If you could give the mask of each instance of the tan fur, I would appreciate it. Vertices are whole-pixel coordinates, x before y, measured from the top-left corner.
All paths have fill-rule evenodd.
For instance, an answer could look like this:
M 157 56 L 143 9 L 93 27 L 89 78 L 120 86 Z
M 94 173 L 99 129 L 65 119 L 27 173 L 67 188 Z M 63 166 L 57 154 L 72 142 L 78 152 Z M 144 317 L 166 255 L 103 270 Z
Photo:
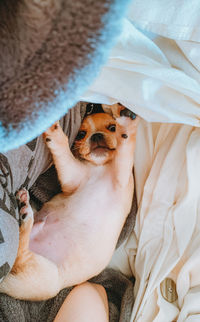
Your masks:
M 12 271 L 0 285 L 0 291 L 20 299 L 43 300 L 54 296 L 63 288 L 81 283 L 100 273 L 109 262 L 114 251 L 120 233 L 131 207 L 134 186 L 132 172 L 136 134 L 138 119 L 133 121 L 127 117 L 119 117 L 115 119 L 110 115 L 95 114 L 87 117 L 79 129 L 87 131 L 87 135 L 81 140 L 75 141 L 74 150 L 80 159 L 75 158 L 69 148 L 68 139 L 57 122 L 44 133 L 44 138 L 52 154 L 63 192 L 45 204 L 42 209 L 43 213 L 52 211 L 47 218 L 47 227 L 53 227 L 52 232 L 55 225 L 60 224 L 60 234 L 66 233 L 67 239 L 64 244 L 64 258 L 61 262 L 49 259 L 36 253 L 29 250 L 28 246 L 33 220 L 33 213 L 28 201 L 28 195 L 24 189 L 19 192 L 19 198 L 25 200 L 26 206 L 21 209 L 21 214 L 27 210 L 28 214 L 20 229 L 20 239 L 18 255 Z M 104 140 L 99 143 L 106 147 L 97 147 L 91 142 L 91 138 L 94 133 L 104 133 Z M 116 131 L 112 132 L 107 129 L 110 124 L 116 124 Z M 121 134 L 127 134 L 127 138 L 123 138 Z M 47 239 L 54 236 L 44 235 Z M 48 219 L 52 225 L 48 226 Z M 41 239 L 38 245 L 42 245 Z M 55 249 L 59 252 L 59 246 Z
M 90 138 L 93 134 L 97 133 L 101 133 L 104 135 L 106 143 L 109 149 L 111 149 L 112 150 L 106 152 L 106 156 L 103 163 L 104 164 L 111 160 L 113 156 L 114 150 L 116 149 L 117 145 L 117 141 L 116 132 L 111 132 L 107 129 L 109 125 L 115 125 L 117 128 L 117 132 L 118 130 L 119 125 L 113 117 L 107 114 L 102 113 L 98 113 L 86 117 L 82 125 L 81 126 L 79 131 L 86 131 L 87 133 L 84 139 L 83 139 L 79 142 L 75 141 L 74 148 L 74 153 L 77 157 L 81 155 L 84 159 L 89 161 L 93 163 L 95 163 L 95 161 L 90 154 L 88 155 L 90 151 Z M 103 127 L 102 124 L 102 118 L 103 120 Z
M 123 107 L 121 104 L 116 103 L 111 106 L 106 104 L 102 104 L 102 107 L 105 112 L 111 115 L 115 118 L 119 117 L 120 113 L 120 112 Z

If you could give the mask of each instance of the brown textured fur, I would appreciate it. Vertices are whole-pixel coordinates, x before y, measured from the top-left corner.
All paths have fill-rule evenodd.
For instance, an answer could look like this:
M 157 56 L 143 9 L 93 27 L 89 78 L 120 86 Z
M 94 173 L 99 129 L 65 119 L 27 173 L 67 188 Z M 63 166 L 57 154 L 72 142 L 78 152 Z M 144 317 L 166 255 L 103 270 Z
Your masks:
M 94 2 L 93 0 L 78 1 L 64 0 L 0 0 L 0 86 L 0 119 L 5 128 L 10 124 L 17 128 L 28 118 L 33 119 L 37 116 L 36 111 L 41 109 L 41 105 L 53 100 L 56 96 L 55 91 L 62 88 L 73 75 L 75 70 L 84 67 L 88 62 L 88 54 L 94 51 L 94 41 L 98 38 L 98 34 L 102 25 L 102 17 L 107 11 L 109 6 L 105 7 L 108 0 Z M 15 113 L 12 112 L 14 107 Z

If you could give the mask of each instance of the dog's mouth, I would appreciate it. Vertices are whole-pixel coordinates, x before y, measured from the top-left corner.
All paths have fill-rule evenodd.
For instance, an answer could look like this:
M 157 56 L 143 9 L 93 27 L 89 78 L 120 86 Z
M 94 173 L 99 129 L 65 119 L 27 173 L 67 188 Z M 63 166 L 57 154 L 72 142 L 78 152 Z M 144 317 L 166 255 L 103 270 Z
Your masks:
M 91 142 L 90 144 L 90 148 L 91 152 L 95 151 L 96 150 L 114 150 L 113 148 L 109 147 L 109 146 L 105 140 L 102 140 L 98 142 Z
M 91 151 L 100 150 L 98 149 L 105 150 L 115 150 L 113 149 L 112 149 L 107 146 L 100 145 L 96 147 L 91 150 Z
M 109 150 L 107 151 L 111 150 L 109 151 L 115 150 L 115 149 L 108 146 L 105 142 L 100 142 L 98 143 L 94 142 L 96 143 L 92 143 L 90 147 L 91 152 L 99 150 Z
M 98 144 L 95 146 L 91 147 L 91 149 L 90 153 L 98 157 L 99 156 L 103 156 L 108 153 L 108 152 L 116 150 L 113 148 L 108 147 L 110 146 Z

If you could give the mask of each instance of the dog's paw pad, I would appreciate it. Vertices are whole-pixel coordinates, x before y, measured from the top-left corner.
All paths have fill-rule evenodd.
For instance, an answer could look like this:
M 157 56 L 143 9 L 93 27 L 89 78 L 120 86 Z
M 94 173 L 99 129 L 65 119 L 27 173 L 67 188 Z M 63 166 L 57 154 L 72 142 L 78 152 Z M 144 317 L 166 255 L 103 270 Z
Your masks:
M 26 204 L 26 205 L 21 208 L 20 207 L 19 214 L 19 224 L 20 226 L 24 225 L 29 222 L 30 219 L 33 223 L 33 212 L 31 206 L 28 204 Z
M 128 135 L 124 133 L 124 134 L 121 135 L 122 138 L 127 139 L 128 137 Z
M 28 214 L 27 213 L 23 213 L 22 215 L 21 213 L 20 219 L 24 221 L 27 217 Z
M 29 195 L 28 191 L 24 188 L 23 188 L 17 192 L 16 197 L 19 202 L 20 207 L 22 207 L 27 204 L 29 203 Z

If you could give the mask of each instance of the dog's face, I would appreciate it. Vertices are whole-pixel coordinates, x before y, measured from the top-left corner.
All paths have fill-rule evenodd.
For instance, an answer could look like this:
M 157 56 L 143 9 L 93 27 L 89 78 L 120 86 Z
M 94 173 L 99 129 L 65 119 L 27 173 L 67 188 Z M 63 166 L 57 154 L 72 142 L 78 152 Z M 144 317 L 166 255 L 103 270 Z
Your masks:
M 73 148 L 73 152 L 75 156 L 84 159 L 93 163 L 97 165 L 102 165 L 106 163 L 112 159 L 117 146 L 117 123 L 113 117 L 105 113 L 96 113 L 88 116 L 84 119 L 74 143 Z

